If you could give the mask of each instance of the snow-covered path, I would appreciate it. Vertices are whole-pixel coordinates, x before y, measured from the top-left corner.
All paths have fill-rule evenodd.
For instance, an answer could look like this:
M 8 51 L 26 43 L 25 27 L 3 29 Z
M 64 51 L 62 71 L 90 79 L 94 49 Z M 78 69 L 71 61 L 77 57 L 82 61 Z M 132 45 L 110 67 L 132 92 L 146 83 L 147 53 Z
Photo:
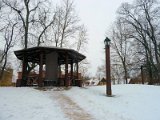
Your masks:
M 52 100 L 56 100 L 60 106 L 62 110 L 65 114 L 67 117 L 68 118 L 71 120 L 94 120 L 93 117 L 92 118 L 90 114 L 89 114 L 83 109 L 79 106 L 72 100 L 71 99 L 71 98 L 65 95 L 64 95 L 62 91 L 49 91 L 51 92 L 47 92 L 50 97 L 54 99 Z

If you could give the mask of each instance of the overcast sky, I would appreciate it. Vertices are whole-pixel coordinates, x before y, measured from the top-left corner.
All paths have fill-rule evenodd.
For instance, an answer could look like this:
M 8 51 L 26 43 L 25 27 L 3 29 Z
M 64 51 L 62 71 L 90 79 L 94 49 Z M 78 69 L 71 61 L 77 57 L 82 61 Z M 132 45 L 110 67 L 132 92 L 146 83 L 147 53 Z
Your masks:
M 88 39 L 89 41 L 87 51 L 87 55 L 86 53 L 87 58 L 91 65 L 90 64 L 89 73 L 93 76 L 94 76 L 97 70 L 97 66 L 99 66 L 103 64 L 103 61 L 105 57 L 104 54 L 104 40 L 106 36 L 106 33 L 109 29 L 115 20 L 116 16 L 116 12 L 119 7 L 122 4 L 120 3 L 127 2 L 132 3 L 133 0 L 75 0 L 75 2 L 76 10 L 82 22 L 83 23 L 84 23 L 87 28 L 88 32 Z

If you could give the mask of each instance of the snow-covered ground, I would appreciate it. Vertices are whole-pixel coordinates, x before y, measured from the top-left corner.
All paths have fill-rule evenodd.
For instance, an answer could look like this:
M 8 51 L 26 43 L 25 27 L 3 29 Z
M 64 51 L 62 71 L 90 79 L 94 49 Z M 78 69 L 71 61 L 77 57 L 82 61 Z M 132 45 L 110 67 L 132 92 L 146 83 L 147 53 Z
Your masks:
M 32 88 L 23 87 L 19 88 L 13 87 L 0 87 L 0 120 L 67 120 L 64 115 L 62 111 L 55 101 L 51 99 L 45 94 L 41 91 L 36 90 Z
M 72 90 L 65 92 L 65 94 L 71 97 L 77 103 L 91 114 L 98 120 L 160 120 L 160 86 L 137 85 L 113 85 L 112 88 L 113 95 L 116 95 L 113 97 L 106 97 L 105 94 L 105 86 L 89 87 L 87 89 L 79 88 L 72 88 Z
M 61 92 L 61 95 L 63 95 L 69 98 L 88 113 L 97 120 L 160 120 L 160 86 L 138 85 L 113 85 L 112 90 L 114 97 L 106 97 L 105 92 L 106 89 L 105 86 L 94 86 L 85 88 L 73 87 L 71 89 L 62 91 L 57 91 L 51 90 L 49 91 L 39 91 L 32 88 L 12 88 L 14 87 L 8 88 L 0 88 L 0 120 L 58 120 L 63 120 L 67 119 L 64 112 L 57 101 L 58 100 L 49 94 L 55 94 L 55 91 L 58 96 L 58 92 Z

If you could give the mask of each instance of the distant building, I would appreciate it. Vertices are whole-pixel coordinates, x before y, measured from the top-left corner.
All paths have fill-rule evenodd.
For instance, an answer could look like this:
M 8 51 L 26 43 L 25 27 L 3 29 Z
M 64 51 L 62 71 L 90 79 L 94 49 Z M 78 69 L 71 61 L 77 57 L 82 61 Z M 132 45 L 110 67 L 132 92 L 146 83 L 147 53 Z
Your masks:
M 99 85 L 106 85 L 106 79 L 104 78 L 103 77 L 99 83 Z
M 1 81 L 0 79 L 0 86 L 12 86 L 13 85 L 12 80 L 13 73 L 13 69 L 5 69 L 2 79 Z
M 94 79 L 87 80 L 83 83 L 86 85 L 89 86 L 94 86 L 98 85 L 100 81 L 99 80 L 94 78 Z

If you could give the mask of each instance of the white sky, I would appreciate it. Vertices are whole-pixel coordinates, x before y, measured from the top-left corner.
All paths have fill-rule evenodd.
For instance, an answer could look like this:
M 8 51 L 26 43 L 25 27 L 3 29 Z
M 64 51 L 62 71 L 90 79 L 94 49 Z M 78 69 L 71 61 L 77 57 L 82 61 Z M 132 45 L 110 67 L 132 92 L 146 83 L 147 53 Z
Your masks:
M 104 40 L 106 36 L 106 32 L 108 31 L 112 24 L 115 20 L 116 16 L 116 12 L 119 7 L 123 2 L 128 2 L 130 3 L 134 0 L 75 0 L 75 2 L 76 10 L 82 22 L 83 23 L 84 23 L 87 28 L 88 32 L 88 37 L 89 41 L 87 51 L 87 55 L 86 53 L 87 58 L 90 63 L 89 73 L 94 76 L 96 73 L 98 65 L 99 66 L 103 64 L 103 59 L 105 58 L 103 50 L 104 50 Z

